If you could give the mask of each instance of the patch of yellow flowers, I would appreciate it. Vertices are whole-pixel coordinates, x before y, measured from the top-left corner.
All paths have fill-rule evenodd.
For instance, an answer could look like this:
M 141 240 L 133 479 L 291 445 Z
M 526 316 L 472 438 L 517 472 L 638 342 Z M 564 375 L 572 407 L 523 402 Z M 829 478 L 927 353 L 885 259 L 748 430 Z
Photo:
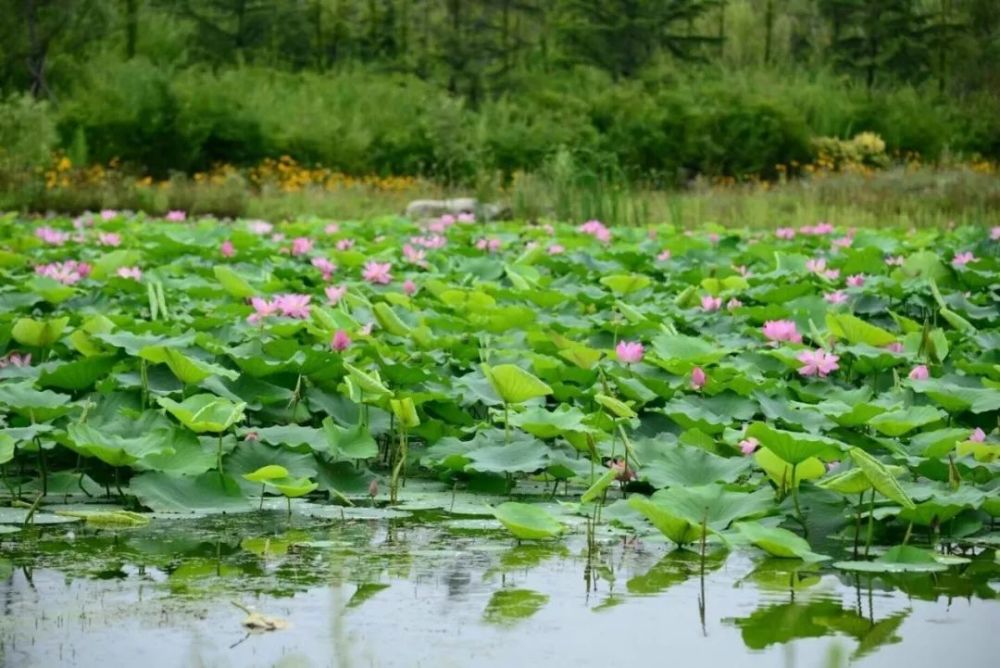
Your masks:
M 349 189 L 361 189 L 382 192 L 402 192 L 417 189 L 419 185 L 418 179 L 410 176 L 353 176 L 325 168 L 312 168 L 301 165 L 288 155 L 277 159 L 267 159 L 252 168 L 244 170 L 230 164 L 220 164 L 207 171 L 194 173 L 191 178 L 198 185 L 220 186 L 236 180 L 244 180 L 256 189 L 274 189 L 287 193 L 315 190 L 335 191 Z M 120 168 L 120 164 L 114 160 L 106 167 L 99 165 L 75 167 L 66 155 L 58 154 L 53 157 L 51 166 L 43 173 L 46 189 L 63 189 L 73 187 L 99 187 L 113 181 L 118 183 L 129 179 L 135 186 L 166 188 L 170 181 L 157 181 L 148 176 L 135 178 L 127 176 Z
M 421 182 L 413 176 L 354 176 L 321 167 L 307 167 L 287 155 L 276 159 L 266 159 L 254 167 L 243 169 L 227 164 L 220 164 L 207 171 L 195 173 L 191 178 L 198 185 L 219 186 L 239 180 L 258 190 L 275 190 L 285 193 L 295 193 L 307 190 L 339 191 L 356 189 L 379 192 L 404 192 L 420 189 Z M 802 173 L 814 178 L 840 173 L 871 175 L 893 164 L 903 164 L 908 169 L 919 169 L 924 166 L 919 155 L 913 152 L 891 155 L 887 154 L 884 140 L 875 133 L 863 132 L 850 139 L 823 137 L 812 140 L 817 158 L 805 165 L 795 162 L 774 165 L 775 180 L 754 174 L 737 177 L 727 176 L 715 177 L 709 181 L 714 186 L 727 187 L 743 184 L 754 184 L 766 190 L 775 182 L 784 182 L 791 174 Z M 148 176 L 135 178 L 125 174 L 117 160 L 112 160 L 107 167 L 99 165 L 75 167 L 65 154 L 55 154 L 50 167 L 43 172 L 46 189 L 93 188 L 108 184 L 129 182 L 135 186 L 147 188 L 167 188 L 170 181 L 157 181 Z M 998 168 L 996 163 L 981 158 L 962 165 L 973 172 L 985 174 L 997 174 Z

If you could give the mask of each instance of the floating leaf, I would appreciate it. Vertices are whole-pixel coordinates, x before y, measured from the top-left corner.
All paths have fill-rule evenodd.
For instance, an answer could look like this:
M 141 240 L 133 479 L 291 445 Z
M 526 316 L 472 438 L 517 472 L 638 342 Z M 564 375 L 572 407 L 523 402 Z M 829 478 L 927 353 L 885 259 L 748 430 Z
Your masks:
M 543 509 L 534 505 L 516 502 L 505 502 L 491 509 L 494 516 L 516 537 L 523 540 L 533 540 L 553 538 L 562 532 L 563 527 L 556 519 Z
M 903 545 L 892 548 L 880 557 L 872 561 L 839 561 L 832 564 L 839 569 L 853 571 L 880 573 L 929 572 L 943 571 L 948 569 L 949 565 L 940 561 L 934 554 L 912 546 Z
M 216 471 L 210 471 L 196 477 L 176 476 L 156 472 L 144 473 L 133 478 L 130 483 L 130 488 L 142 504 L 157 512 L 185 512 L 202 511 L 213 512 L 236 511 L 249 511 L 252 507 L 248 499 L 244 497 L 238 484 L 229 476 L 220 474 Z

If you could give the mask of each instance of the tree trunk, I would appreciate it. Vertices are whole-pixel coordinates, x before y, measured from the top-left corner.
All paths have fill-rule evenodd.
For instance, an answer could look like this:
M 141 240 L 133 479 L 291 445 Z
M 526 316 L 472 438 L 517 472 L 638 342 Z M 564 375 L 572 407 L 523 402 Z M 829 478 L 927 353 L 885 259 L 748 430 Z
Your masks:
M 765 11 L 765 33 L 764 56 L 764 65 L 769 64 L 771 59 L 773 26 L 774 15 L 773 6 L 773 0 L 767 0 Z
M 47 43 L 40 39 L 38 32 L 38 23 L 37 4 L 36 0 L 25 0 L 25 13 L 28 36 L 28 52 L 26 63 L 31 78 L 30 91 L 35 98 L 40 98 L 44 95 L 50 94 L 45 77 L 45 64 L 47 53 Z
M 130 59 L 134 58 L 136 51 L 138 28 L 138 0 L 125 0 L 125 55 L 126 59 Z

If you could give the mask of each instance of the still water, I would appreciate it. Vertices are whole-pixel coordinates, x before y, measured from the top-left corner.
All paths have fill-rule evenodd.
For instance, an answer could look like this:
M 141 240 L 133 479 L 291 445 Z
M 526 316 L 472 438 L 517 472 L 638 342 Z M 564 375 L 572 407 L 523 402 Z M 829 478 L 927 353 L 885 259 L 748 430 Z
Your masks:
M 654 538 L 632 539 L 608 533 L 589 551 L 583 535 L 552 543 L 519 545 L 490 520 L 460 519 L 425 513 L 399 518 L 292 518 L 275 511 L 249 516 L 154 521 L 144 528 L 99 531 L 78 524 L 46 526 L 0 537 L 0 666 L 139 666 L 436 667 L 665 665 L 815 667 L 1000 666 L 1000 603 L 996 600 L 1000 571 L 994 551 L 983 552 L 970 564 L 943 573 L 879 575 L 837 573 L 828 567 L 809 570 L 798 561 L 766 559 L 747 552 L 712 552 L 703 564 L 697 554 L 679 551 Z M 250 632 L 242 625 L 248 614 L 235 603 L 288 626 L 279 630 Z

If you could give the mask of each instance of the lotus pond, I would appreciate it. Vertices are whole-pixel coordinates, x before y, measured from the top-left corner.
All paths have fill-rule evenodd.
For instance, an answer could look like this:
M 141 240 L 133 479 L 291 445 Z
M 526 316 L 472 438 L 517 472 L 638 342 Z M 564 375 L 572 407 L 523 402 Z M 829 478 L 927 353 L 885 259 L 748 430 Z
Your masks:
M 6 615 L 0 620 L 0 656 L 5 665 L 338 665 L 592 665 L 673 660 L 721 665 L 990 665 L 1000 616 L 996 518 L 1000 511 L 1000 229 L 866 230 L 819 224 L 773 230 L 608 228 L 601 224 L 481 224 L 469 216 L 413 222 L 395 216 L 366 221 L 218 221 L 172 213 L 166 220 L 108 211 L 75 219 L 0 217 L 0 583 Z

